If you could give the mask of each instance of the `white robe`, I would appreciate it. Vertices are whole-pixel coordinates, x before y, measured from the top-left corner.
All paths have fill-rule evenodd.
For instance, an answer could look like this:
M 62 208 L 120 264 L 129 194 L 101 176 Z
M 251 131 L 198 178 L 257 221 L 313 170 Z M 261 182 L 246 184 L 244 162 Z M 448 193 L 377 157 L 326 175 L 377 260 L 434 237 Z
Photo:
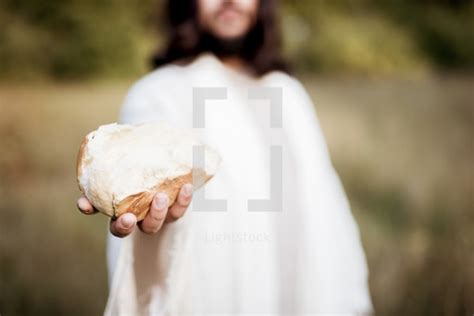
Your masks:
M 120 122 L 133 124 L 152 121 L 164 121 L 179 128 L 193 128 L 193 87 L 226 87 L 227 99 L 205 101 L 205 128 L 195 128 L 204 141 L 220 153 L 223 160 L 217 175 L 204 187 L 206 199 L 225 200 L 227 208 L 220 211 L 195 210 L 193 201 L 182 219 L 166 225 L 157 235 L 145 235 L 137 229 L 128 237 L 121 239 L 108 235 L 108 262 L 110 281 L 110 292 L 105 315 L 165 315 L 254 314 L 289 315 L 314 314 L 369 314 L 372 308 L 368 285 L 368 271 L 357 225 L 352 216 L 346 196 L 329 157 L 328 150 L 311 101 L 303 86 L 293 77 L 276 70 L 256 80 L 227 67 L 211 53 L 203 53 L 187 66 L 167 65 L 154 71 L 137 82 L 128 93 L 120 115 Z M 248 199 L 270 199 L 270 145 L 281 146 L 282 157 L 282 176 L 280 210 L 254 211 L 248 210 Z M 277 88 L 281 96 L 281 126 L 270 127 L 270 101 L 249 98 L 249 90 L 263 87 Z

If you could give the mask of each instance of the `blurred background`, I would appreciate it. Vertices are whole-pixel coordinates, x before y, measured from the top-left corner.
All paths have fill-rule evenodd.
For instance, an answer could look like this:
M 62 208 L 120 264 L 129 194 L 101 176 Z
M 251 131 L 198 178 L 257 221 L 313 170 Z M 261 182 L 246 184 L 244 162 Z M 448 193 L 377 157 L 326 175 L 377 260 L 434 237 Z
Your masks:
M 337 169 L 342 179 L 360 228 L 370 270 L 370 287 L 377 315 L 472 315 L 474 311 L 474 189 L 474 2 L 469 0 L 282 0 L 281 18 L 285 39 L 285 51 L 313 99 Z M 76 210 L 75 201 L 79 194 L 75 180 L 75 157 L 83 136 L 98 125 L 114 121 L 128 87 L 148 70 L 150 53 L 162 46 L 165 31 L 159 27 L 161 8 L 159 0 L 0 0 L 0 193 L 0 315 L 102 314 L 107 295 L 105 252 L 105 237 L 108 221 L 105 216 L 85 217 Z

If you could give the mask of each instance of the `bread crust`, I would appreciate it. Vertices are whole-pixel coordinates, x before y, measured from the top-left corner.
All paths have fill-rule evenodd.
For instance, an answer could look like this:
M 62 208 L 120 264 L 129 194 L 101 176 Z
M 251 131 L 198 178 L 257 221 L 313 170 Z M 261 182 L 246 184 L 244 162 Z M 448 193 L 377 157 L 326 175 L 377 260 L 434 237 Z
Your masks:
M 138 221 L 143 220 L 150 209 L 153 198 L 157 192 L 163 192 L 167 194 L 169 198 L 168 206 L 171 206 L 176 200 L 181 187 L 187 183 L 193 183 L 193 171 L 187 174 L 173 179 L 168 179 L 150 191 L 146 191 L 131 195 L 119 202 L 114 210 L 114 214 L 113 217 L 118 217 L 128 212 L 132 213 L 136 216 Z M 202 181 L 199 186 L 203 185 L 213 177 L 208 175 L 201 169 L 194 169 L 194 176 L 197 176 L 198 180 Z
M 77 155 L 76 168 L 77 180 L 79 187 L 80 191 L 84 193 L 84 192 L 79 180 L 82 176 L 82 163 L 83 165 L 85 159 L 84 158 L 86 153 L 88 141 L 88 134 L 83 140 L 80 146 L 80 147 L 79 151 Z

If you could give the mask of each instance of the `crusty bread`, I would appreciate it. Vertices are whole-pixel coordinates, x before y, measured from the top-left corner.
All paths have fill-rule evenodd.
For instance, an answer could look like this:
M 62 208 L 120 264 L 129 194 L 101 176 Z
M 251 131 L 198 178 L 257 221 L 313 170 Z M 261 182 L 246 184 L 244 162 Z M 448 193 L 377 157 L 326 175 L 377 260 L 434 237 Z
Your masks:
M 168 193 L 170 206 L 174 202 L 182 185 L 186 183 L 194 183 L 194 191 L 206 183 L 216 172 L 221 160 L 219 154 L 214 150 L 203 144 L 189 131 L 176 129 L 162 123 L 135 125 L 123 125 L 115 123 L 101 126 L 85 137 L 80 147 L 77 160 L 77 179 L 80 189 L 97 210 L 111 217 L 116 217 L 126 212 L 131 212 L 135 214 L 138 220 L 142 220 L 149 210 L 153 197 L 158 191 Z M 193 146 L 204 146 L 205 161 L 204 168 L 193 168 Z

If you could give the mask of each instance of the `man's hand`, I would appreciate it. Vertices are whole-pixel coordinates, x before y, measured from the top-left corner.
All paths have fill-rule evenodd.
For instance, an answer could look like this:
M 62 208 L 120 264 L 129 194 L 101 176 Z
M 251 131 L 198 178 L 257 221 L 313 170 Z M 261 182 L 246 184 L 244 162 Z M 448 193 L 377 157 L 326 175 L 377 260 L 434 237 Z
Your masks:
M 130 234 L 136 225 L 145 233 L 150 234 L 157 233 L 165 223 L 173 222 L 183 216 L 192 200 L 192 193 L 193 189 L 192 184 L 188 183 L 181 187 L 180 191 L 176 200 L 169 208 L 168 205 L 168 195 L 159 191 L 154 197 L 150 210 L 144 219 L 137 223 L 136 216 L 132 213 L 126 213 L 120 216 L 116 219 L 110 221 L 110 230 L 112 234 L 118 237 L 124 237 Z M 98 212 L 88 200 L 85 196 L 81 196 L 77 201 L 77 205 L 80 211 L 85 214 L 88 215 L 94 214 Z

